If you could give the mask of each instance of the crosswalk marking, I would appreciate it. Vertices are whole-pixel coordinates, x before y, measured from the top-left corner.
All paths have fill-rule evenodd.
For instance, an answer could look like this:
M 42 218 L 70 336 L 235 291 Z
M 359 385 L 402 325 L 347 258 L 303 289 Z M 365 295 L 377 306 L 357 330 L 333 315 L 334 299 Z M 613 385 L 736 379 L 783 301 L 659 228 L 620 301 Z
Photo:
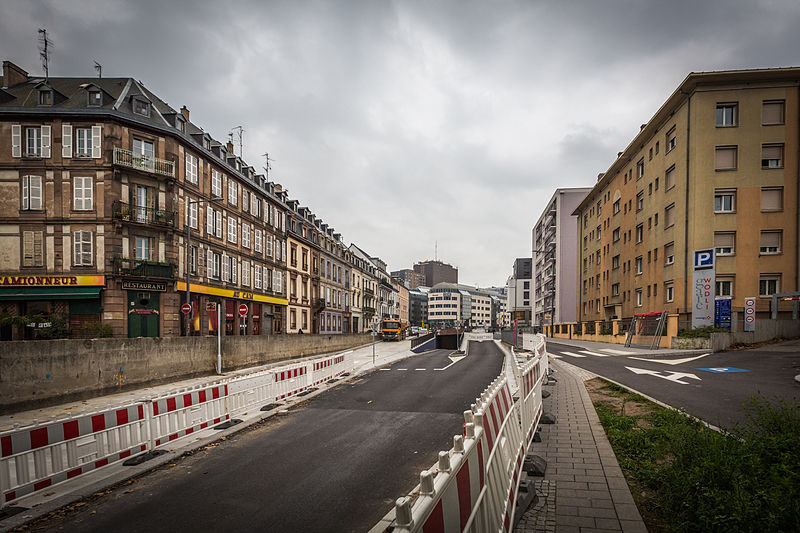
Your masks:
M 607 357 L 610 355 L 590 351 L 586 350 L 581 350 L 580 353 L 596 356 L 601 357 Z
M 571 352 L 562 351 L 561 354 L 571 356 L 571 357 L 582 358 L 586 357 L 587 356 Z

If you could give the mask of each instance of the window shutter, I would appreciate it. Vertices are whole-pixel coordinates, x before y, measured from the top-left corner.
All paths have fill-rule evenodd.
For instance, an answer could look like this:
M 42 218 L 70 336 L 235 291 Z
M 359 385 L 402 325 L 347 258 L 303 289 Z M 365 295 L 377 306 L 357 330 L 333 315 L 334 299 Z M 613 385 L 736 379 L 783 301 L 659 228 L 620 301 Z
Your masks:
M 222 213 L 221 211 L 217 211 L 216 213 L 215 211 L 215 236 L 218 238 L 222 238 Z
M 230 267 L 229 258 L 223 254 L 222 259 L 222 281 L 228 282 L 230 278 Z
M 22 180 L 22 209 L 26 210 L 30 209 L 29 196 L 29 186 L 30 176 L 24 176 Z
M 72 126 L 69 124 L 62 124 L 62 158 L 72 158 Z
M 733 147 L 716 148 L 716 154 L 715 169 L 731 169 L 736 168 L 736 148 Z
M 780 250 L 781 238 L 781 232 L 777 231 L 761 231 L 760 246 L 763 247 L 776 247 Z
M 665 226 L 668 227 L 674 224 L 674 206 L 672 206 L 665 209 Z
M 230 258 L 231 264 L 231 282 L 235 284 L 238 284 L 238 260 L 235 258 Z
M 82 231 L 83 241 L 83 265 L 92 265 L 92 256 L 93 252 L 92 241 L 92 233 L 88 231 Z
M 207 278 L 213 278 L 213 265 L 214 255 L 211 249 L 208 249 L 206 256 Z
M 715 233 L 714 238 L 714 244 L 715 248 L 728 247 L 733 248 L 735 240 L 735 233 Z
M 782 124 L 784 121 L 784 102 L 764 102 L 762 110 L 762 124 Z
M 21 158 L 21 125 L 15 124 L 12 127 L 12 157 L 17 158 Z
M 98 159 L 102 157 L 102 125 L 97 125 L 92 127 L 92 158 Z
M 74 262 L 73 260 L 74 265 L 81 265 L 81 233 L 82 232 L 78 231 L 74 233 L 74 240 L 73 244 L 74 250 Z
M 23 266 L 28 267 L 34 266 L 33 262 L 34 258 L 34 231 L 23 231 Z
M 761 207 L 762 211 L 780 211 L 783 207 L 783 189 L 762 189 L 762 202 Z
M 41 128 L 41 141 L 42 145 L 41 152 L 41 158 L 51 158 L 51 126 L 43 125 Z
M 207 206 L 207 235 L 212 236 L 214 233 L 214 226 L 215 214 L 213 209 L 209 206 Z
M 73 180 L 73 209 L 78 210 L 83 210 L 83 191 L 82 182 L 83 178 L 79 177 L 75 177 Z
M 40 210 L 42 207 L 42 178 L 39 176 L 30 176 L 28 185 L 29 199 L 29 209 L 34 210 Z
M 33 232 L 33 266 L 43 266 L 43 232 L 38 231 Z
M 281 259 L 284 260 L 285 260 L 286 254 L 286 244 L 285 242 L 281 242 Z

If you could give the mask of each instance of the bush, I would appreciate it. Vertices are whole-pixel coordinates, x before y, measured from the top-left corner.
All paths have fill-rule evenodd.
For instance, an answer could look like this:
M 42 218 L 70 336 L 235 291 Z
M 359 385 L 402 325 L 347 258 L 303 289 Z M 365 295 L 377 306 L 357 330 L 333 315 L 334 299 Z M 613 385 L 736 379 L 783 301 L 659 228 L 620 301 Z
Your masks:
M 678 331 L 678 337 L 685 338 L 710 338 L 710 333 L 728 333 L 729 330 L 720 328 L 716 328 L 711 326 L 707 326 L 698 328 L 690 329 L 683 329 Z
M 86 338 L 108 338 L 113 336 L 113 329 L 111 325 L 102 323 L 98 321 L 86 323 L 82 326 L 79 331 L 80 336 Z

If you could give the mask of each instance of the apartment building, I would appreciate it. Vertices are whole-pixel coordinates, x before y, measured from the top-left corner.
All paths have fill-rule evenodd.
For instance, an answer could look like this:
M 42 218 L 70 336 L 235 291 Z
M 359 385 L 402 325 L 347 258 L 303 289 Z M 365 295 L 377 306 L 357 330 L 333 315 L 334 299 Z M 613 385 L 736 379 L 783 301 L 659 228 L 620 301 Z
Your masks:
M 566 322 L 576 321 L 575 303 L 577 294 L 574 281 L 577 274 L 577 218 L 571 214 L 592 188 L 558 188 L 553 195 L 532 230 L 532 251 L 533 305 L 532 316 L 533 326 Z
M 409 326 L 424 327 L 428 325 L 428 288 L 426 287 L 419 286 L 415 289 L 409 290 Z
M 713 248 L 717 252 L 712 297 L 731 297 L 733 310 L 742 310 L 745 297 L 759 297 L 758 310 L 766 310 L 771 294 L 798 290 L 798 161 L 800 68 L 690 73 L 605 172 L 573 213 L 578 217 L 578 280 L 577 315 L 579 321 L 629 317 L 636 313 L 663 311 L 690 315 L 693 304 L 693 251 Z
M 491 327 L 495 325 L 492 321 L 493 311 L 492 294 L 467 285 L 442 282 L 430 288 L 427 295 L 428 321 L 431 327 L 442 328 L 454 327 L 459 324 L 468 327 Z
M 222 326 L 227 335 L 278 333 L 284 331 L 287 304 L 285 284 L 286 263 L 284 227 L 287 199 L 280 185 L 271 183 L 235 154 L 231 145 L 219 143 L 190 120 L 189 109 L 174 110 L 134 78 L 45 78 L 33 76 L 11 62 L 4 61 L 0 95 L 0 162 L 0 315 L 45 317 L 40 326 L 65 320 L 75 337 L 110 333 L 116 336 L 167 336 L 214 333 Z M 35 328 L 5 329 L 2 338 L 37 337 Z M 217 324 L 217 305 L 224 311 L 224 324 Z M 192 305 L 187 316 L 180 312 L 184 302 Z
M 512 273 L 507 282 L 507 289 L 506 293 L 507 309 L 512 323 L 516 323 L 519 326 L 529 326 L 532 322 L 532 298 L 533 294 L 532 285 L 532 258 L 517 258 L 514 263 L 512 269 Z
M 368 254 L 356 245 L 351 243 L 349 250 L 351 254 L 351 265 L 355 266 L 357 270 L 356 277 L 361 280 L 360 291 L 361 299 L 359 303 L 361 308 L 362 318 L 361 325 L 362 331 L 368 331 L 371 325 L 382 318 L 381 311 L 379 307 L 379 299 L 378 286 L 380 282 L 379 273 L 379 268 L 373 261 Z

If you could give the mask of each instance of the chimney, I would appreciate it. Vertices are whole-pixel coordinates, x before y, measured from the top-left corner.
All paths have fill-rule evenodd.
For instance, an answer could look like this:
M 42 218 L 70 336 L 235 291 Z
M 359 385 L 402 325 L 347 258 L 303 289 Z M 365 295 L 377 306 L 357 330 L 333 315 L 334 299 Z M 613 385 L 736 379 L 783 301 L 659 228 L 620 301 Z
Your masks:
M 226 144 L 226 148 L 229 154 L 233 155 L 234 153 L 234 146 L 233 142 L 229 140 Z
M 599 173 L 597 176 L 597 181 L 599 181 L 603 178 L 604 174 L 605 173 Z
M 187 121 L 190 121 L 190 112 L 186 106 L 185 105 L 181 107 L 180 111 L 181 113 Z
M 647 125 L 648 124 L 641 124 L 640 129 L 640 131 L 644 129 Z
M 9 61 L 3 61 L 3 87 L 9 87 L 28 81 L 28 73 L 20 67 Z

